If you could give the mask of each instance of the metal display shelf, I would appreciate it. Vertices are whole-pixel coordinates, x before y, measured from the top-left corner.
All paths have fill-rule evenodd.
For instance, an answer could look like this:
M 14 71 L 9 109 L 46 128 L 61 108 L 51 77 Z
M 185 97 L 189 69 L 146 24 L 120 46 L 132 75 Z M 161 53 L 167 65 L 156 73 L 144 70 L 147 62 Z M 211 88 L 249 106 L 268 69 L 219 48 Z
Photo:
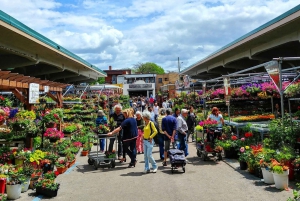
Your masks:
M 253 126 L 250 127 L 251 131 L 255 131 L 260 133 L 261 137 L 262 141 L 263 139 L 265 134 L 269 133 L 270 129 L 269 131 L 269 128 L 265 128 Z
M 251 124 L 268 124 L 269 122 L 269 121 L 253 122 L 234 122 L 230 121 L 230 123 L 228 120 L 224 120 L 224 121 L 226 125 L 235 126 L 237 130 L 237 136 L 239 136 L 239 128 L 241 128 L 245 126 L 250 123 Z
M 81 102 L 77 101 L 79 102 L 75 101 L 63 101 L 63 104 L 81 104 L 83 102 Z

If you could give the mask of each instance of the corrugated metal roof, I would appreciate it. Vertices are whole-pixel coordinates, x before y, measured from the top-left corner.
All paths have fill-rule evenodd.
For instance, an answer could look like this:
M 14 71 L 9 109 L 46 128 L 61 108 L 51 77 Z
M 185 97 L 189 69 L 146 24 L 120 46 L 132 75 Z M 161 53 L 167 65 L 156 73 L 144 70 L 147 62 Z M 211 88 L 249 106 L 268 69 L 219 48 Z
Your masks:
M 202 61 L 207 59 L 215 54 L 216 54 L 229 47 L 239 42 L 256 33 L 274 24 L 287 17 L 300 10 L 300 3 L 299 5 L 284 13 L 268 22 L 262 25 L 246 34 L 242 36 L 230 43 L 221 48 L 214 52 L 209 55 L 201 60 L 200 60 L 197 62 L 182 70 L 181 72 L 184 71 L 188 70 L 193 67 L 194 67 Z
M 80 62 L 105 75 L 107 75 L 106 73 L 97 67 L 91 64 L 75 54 L 66 49 L 58 44 L 39 33 L 22 23 L 4 12 L 0 10 L 0 20 L 3 21 L 8 24 L 31 36 L 44 43 L 71 57 Z

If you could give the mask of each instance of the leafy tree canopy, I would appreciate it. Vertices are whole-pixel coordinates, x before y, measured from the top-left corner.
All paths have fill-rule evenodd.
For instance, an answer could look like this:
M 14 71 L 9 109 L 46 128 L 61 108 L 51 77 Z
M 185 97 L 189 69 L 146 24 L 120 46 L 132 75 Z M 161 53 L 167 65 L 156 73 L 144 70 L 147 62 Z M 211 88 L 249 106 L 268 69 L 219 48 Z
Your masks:
M 105 78 L 104 77 L 100 77 L 95 81 L 90 84 L 98 84 L 96 83 L 101 84 L 105 84 Z
M 164 74 L 165 72 L 163 68 L 154 63 L 148 62 L 146 63 L 138 63 L 134 65 L 133 70 L 136 73 L 140 73 L 144 74 L 151 73 L 160 74 Z

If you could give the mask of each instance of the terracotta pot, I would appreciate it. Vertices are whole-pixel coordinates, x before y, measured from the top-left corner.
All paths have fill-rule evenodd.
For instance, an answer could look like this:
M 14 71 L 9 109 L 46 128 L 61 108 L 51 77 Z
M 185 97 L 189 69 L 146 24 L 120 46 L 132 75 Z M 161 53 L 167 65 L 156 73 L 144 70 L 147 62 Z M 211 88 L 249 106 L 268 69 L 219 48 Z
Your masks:
M 67 167 L 62 167 L 64 168 L 60 167 L 57 167 L 57 170 L 59 174 L 63 174 L 67 169 Z
M 90 151 L 82 151 L 81 154 L 81 156 L 87 156 L 89 152 Z

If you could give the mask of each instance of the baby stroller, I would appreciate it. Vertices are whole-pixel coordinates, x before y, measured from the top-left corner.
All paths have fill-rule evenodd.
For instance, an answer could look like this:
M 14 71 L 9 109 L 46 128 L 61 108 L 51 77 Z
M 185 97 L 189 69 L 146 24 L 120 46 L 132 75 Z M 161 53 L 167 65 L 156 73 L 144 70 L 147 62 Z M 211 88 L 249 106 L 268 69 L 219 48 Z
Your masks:
M 197 155 L 199 158 L 200 156 L 202 160 L 205 161 L 209 159 L 208 154 L 212 154 L 213 156 L 217 156 L 217 160 L 222 160 L 221 150 L 215 150 L 215 140 L 221 137 L 222 133 L 222 128 L 214 127 L 205 129 L 206 131 L 206 140 L 204 140 L 205 131 L 203 131 L 203 137 L 201 142 L 198 142 L 197 147 Z
M 184 173 L 185 173 L 185 168 L 186 162 L 185 158 L 184 151 L 176 149 L 170 149 L 168 152 L 169 160 L 170 158 L 171 167 L 172 175 L 174 171 L 178 166 L 181 166 Z

